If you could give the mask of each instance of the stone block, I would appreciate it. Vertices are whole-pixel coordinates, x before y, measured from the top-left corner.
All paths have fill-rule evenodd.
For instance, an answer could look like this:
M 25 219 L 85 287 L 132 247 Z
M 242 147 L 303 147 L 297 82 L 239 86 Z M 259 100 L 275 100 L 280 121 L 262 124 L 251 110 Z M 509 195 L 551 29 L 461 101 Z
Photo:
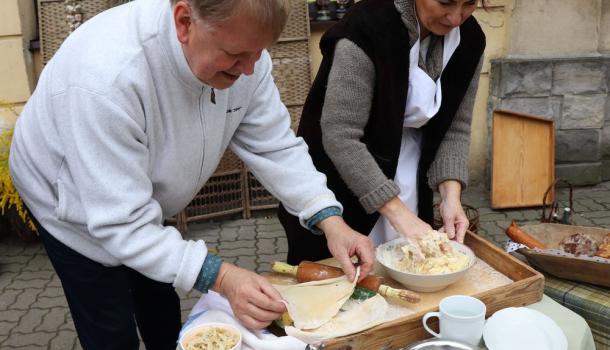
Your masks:
M 610 160 L 602 160 L 602 181 L 610 181 Z
M 608 122 L 610 122 L 610 95 L 608 95 L 607 98 L 606 102 L 605 115 L 605 120 Z M 610 71 L 609 73 L 609 83 L 608 83 L 610 87 Z M 610 60 L 609 63 L 610 65 Z
M 598 94 L 585 96 L 579 95 L 564 95 L 563 106 L 561 116 L 560 129 L 584 129 L 593 128 L 598 129 L 604 126 L 604 121 L 605 107 L 607 95 L 605 94 Z
M 556 166 L 556 178 L 565 179 L 573 185 L 579 186 L 582 185 L 593 185 L 601 182 L 601 162 L 596 162 L 594 163 L 561 164 Z
M 559 130 L 556 134 L 556 160 L 559 162 L 575 162 L 600 161 L 600 148 L 601 130 L 587 129 L 585 130 Z
M 602 93 L 607 91 L 606 68 L 603 59 L 598 59 L 592 60 L 589 59 L 580 61 L 558 62 L 554 64 L 553 85 L 553 94 L 579 94 Z
M 512 111 L 531 114 L 558 120 L 561 114 L 561 99 L 558 97 L 541 97 L 537 98 L 523 97 L 514 97 L 510 98 L 502 99 L 499 104 L 499 108 Z
M 501 97 L 520 95 L 529 97 L 536 96 L 547 96 L 550 94 L 552 85 L 552 70 L 551 65 L 547 62 L 529 61 L 520 61 L 516 62 L 503 62 L 501 73 Z
M 604 159 L 610 159 L 610 123 L 604 127 L 603 129 L 602 127 L 601 138 L 601 157 Z

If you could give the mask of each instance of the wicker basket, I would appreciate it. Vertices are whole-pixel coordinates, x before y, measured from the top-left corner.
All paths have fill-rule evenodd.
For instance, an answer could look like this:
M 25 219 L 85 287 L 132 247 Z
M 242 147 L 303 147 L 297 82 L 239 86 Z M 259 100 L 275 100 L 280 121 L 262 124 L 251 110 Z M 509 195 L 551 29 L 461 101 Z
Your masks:
M 70 33 L 70 27 L 66 18 L 67 17 L 65 0 L 38 0 L 38 13 L 41 53 L 43 65 L 47 63 L 59 48 Z M 99 13 L 120 3 L 120 0 L 81 0 L 77 2 L 82 6 L 83 22 Z
M 469 221 L 469 225 L 468 230 L 477 234 L 480 226 L 479 213 L 477 209 L 471 206 L 465 204 L 461 204 Z M 439 203 L 435 203 L 433 206 L 434 217 L 433 228 L 434 230 L 440 229 L 443 225 L 443 221 L 439 209 Z

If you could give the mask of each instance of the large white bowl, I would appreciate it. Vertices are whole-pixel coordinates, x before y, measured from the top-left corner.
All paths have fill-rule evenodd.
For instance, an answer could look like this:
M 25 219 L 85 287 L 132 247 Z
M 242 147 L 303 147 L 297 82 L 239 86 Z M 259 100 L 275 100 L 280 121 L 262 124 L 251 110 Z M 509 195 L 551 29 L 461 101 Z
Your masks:
M 241 350 L 242 346 L 242 336 L 240 330 L 236 327 L 232 325 L 224 323 L 212 322 L 214 323 L 203 323 L 192 327 L 186 330 L 180 338 L 178 342 L 178 350 L 186 350 L 189 342 L 193 339 L 197 332 L 204 330 L 207 328 L 221 328 L 226 329 L 240 337 L 236 345 L 230 348 L 225 349 L 228 350 Z
M 450 273 L 430 275 L 431 274 L 419 274 L 400 271 L 392 267 L 391 260 L 391 255 L 395 253 L 398 248 L 406 244 L 405 238 L 400 238 L 384 243 L 376 248 L 376 256 L 377 260 L 383 267 L 389 276 L 406 287 L 412 290 L 422 292 L 432 292 L 440 290 L 459 280 L 476 262 L 476 257 L 470 248 L 454 241 L 450 241 L 453 248 L 467 255 L 470 260 L 468 265 L 462 270 Z

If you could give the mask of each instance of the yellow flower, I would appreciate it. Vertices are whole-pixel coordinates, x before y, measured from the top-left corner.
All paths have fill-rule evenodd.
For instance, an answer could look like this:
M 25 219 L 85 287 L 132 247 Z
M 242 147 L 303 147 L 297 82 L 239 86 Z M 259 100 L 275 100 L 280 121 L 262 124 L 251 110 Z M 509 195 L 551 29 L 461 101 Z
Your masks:
M 35 226 L 28 212 L 25 208 L 21 199 L 12 182 L 9 171 L 9 166 L 8 161 L 9 157 L 10 145 L 13 134 L 13 129 L 2 132 L 0 135 L 0 214 L 4 215 L 6 210 L 11 207 L 14 207 L 22 221 L 26 224 L 28 228 L 35 232 L 37 231 Z M 0 108 L 7 108 L 12 110 L 12 105 L 2 101 L 0 101 Z

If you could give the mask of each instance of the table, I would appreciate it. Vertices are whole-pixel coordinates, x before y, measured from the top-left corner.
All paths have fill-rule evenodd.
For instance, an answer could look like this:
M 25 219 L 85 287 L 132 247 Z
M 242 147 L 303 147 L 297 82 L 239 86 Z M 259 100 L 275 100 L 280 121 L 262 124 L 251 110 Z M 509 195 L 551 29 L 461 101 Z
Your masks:
M 597 350 L 610 350 L 610 289 L 593 285 L 561 279 L 545 274 L 545 288 L 544 293 L 561 305 L 573 311 L 582 317 L 590 326 Z
M 572 311 L 561 305 L 548 296 L 543 294 L 543 299 L 539 302 L 526 306 L 526 307 L 540 312 L 554 320 L 564 333 L 568 341 L 568 350 L 596 350 L 591 328 L 588 325 L 584 318 Z M 601 350 L 598 346 L 597 350 Z

